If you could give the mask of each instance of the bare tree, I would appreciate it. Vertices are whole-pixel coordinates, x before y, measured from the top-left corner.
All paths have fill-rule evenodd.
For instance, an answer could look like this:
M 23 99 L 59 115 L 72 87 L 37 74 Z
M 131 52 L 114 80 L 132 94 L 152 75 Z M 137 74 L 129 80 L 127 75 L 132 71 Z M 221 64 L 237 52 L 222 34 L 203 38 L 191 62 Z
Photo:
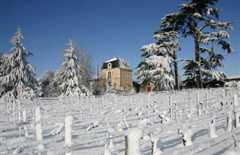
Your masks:
M 78 64 L 79 64 L 82 75 L 82 81 L 85 86 L 89 88 L 90 86 L 90 81 L 92 78 L 94 71 L 93 72 L 92 58 L 87 51 L 81 48 L 77 48 L 79 49 L 76 52 L 76 54 L 78 58 Z

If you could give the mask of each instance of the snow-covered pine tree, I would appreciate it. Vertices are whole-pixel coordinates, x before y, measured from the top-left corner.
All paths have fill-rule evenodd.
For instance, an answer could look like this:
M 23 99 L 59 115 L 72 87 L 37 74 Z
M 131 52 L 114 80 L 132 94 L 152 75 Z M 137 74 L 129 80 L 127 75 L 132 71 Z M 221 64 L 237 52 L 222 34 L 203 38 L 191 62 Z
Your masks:
M 3 53 L 0 53 L 0 77 L 4 74 L 3 65 L 5 58 L 4 60 L 4 56 Z
M 208 74 L 208 79 L 214 80 L 217 75 L 224 75 L 216 69 L 217 67 L 206 70 L 206 66 L 205 62 L 211 57 L 214 51 L 214 55 L 218 55 L 216 49 L 220 50 L 221 49 L 225 50 L 229 53 L 233 51 L 228 41 L 229 35 L 228 31 L 231 29 L 231 25 L 229 22 L 219 21 L 219 9 L 215 6 L 219 0 L 192 0 L 187 3 L 182 4 L 178 12 L 167 15 L 163 20 L 162 27 L 174 27 L 174 30 L 179 32 L 185 37 L 192 37 L 194 41 L 195 49 L 194 51 L 195 57 L 194 61 L 190 61 L 185 68 L 185 77 L 186 75 L 185 85 L 190 85 L 194 87 L 203 87 L 203 81 Z M 214 44 L 221 48 L 212 48 Z
M 174 74 L 172 69 L 172 65 L 174 60 L 172 56 L 173 52 L 175 52 L 178 45 L 178 38 L 176 32 L 172 31 L 166 32 L 162 31 L 158 31 L 154 36 L 156 43 L 148 44 L 150 45 L 145 45 L 141 50 L 143 51 L 142 55 L 141 55 L 143 59 L 142 60 L 138 66 L 137 71 L 137 78 L 140 82 L 140 83 L 144 85 L 150 81 L 153 85 L 153 90 L 157 91 L 162 90 L 166 90 L 173 89 L 174 87 Z
M 177 32 L 171 27 L 166 28 L 166 26 L 163 30 L 160 26 L 160 30 L 156 32 L 155 33 L 155 39 L 157 40 L 157 44 L 162 44 L 167 49 L 167 53 L 173 60 L 173 62 L 171 63 L 174 74 L 175 84 L 175 89 L 179 89 L 179 81 L 178 68 L 177 57 L 177 53 L 179 46 L 179 38 Z M 156 37 L 159 36 L 159 38 Z M 163 22 L 162 20 L 161 22 Z
M 3 60 L 3 55 L 4 54 L 0 53 L 0 77 L 3 76 L 4 72 L 3 68 L 3 64 L 4 58 Z M 4 87 L 2 86 L 2 82 L 0 80 L 0 88 Z M 0 97 L 1 95 L 1 94 L 3 90 L 0 90 Z
M 56 86 L 58 95 L 61 96 L 75 96 L 88 95 L 89 93 L 88 89 L 83 85 L 82 80 L 82 75 L 77 59 L 78 59 L 76 55 L 76 49 L 71 39 L 69 42 L 67 45 L 67 46 L 64 51 L 65 51 L 64 56 L 64 61 L 56 74 L 54 81 L 54 85 Z
M 226 77 L 225 73 L 219 70 L 219 68 L 223 66 L 223 59 L 224 59 L 223 55 L 215 52 L 213 48 L 211 52 L 207 54 L 207 56 L 201 58 L 201 78 L 203 82 L 204 87 L 210 87 L 214 86 L 215 87 L 220 86 L 221 82 L 219 81 L 223 81 Z M 188 61 L 188 62 L 184 67 L 184 75 L 186 78 L 183 82 L 185 87 L 190 88 L 192 88 L 196 86 L 197 80 L 197 76 L 196 71 L 198 68 L 197 64 L 193 61 Z
M 31 64 L 27 63 L 27 58 L 31 53 L 24 48 L 23 43 L 23 36 L 19 28 L 14 36 L 12 37 L 11 42 L 12 43 L 14 47 L 11 49 L 9 54 L 4 54 L 2 57 L 2 62 L 0 72 L 1 89 L 0 96 L 7 95 L 17 98 L 29 98 L 35 96 L 38 87 L 37 85 L 37 81 L 35 78 L 35 74 L 34 69 Z

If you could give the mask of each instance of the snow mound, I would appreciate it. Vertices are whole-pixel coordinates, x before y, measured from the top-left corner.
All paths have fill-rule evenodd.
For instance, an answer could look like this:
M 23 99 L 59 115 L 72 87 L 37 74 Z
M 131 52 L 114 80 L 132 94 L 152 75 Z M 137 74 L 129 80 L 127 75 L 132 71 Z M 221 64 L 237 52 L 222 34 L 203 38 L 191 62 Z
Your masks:
M 226 155 L 239 155 L 240 153 L 240 152 L 234 151 L 230 150 L 232 151 L 227 151 L 223 154 Z

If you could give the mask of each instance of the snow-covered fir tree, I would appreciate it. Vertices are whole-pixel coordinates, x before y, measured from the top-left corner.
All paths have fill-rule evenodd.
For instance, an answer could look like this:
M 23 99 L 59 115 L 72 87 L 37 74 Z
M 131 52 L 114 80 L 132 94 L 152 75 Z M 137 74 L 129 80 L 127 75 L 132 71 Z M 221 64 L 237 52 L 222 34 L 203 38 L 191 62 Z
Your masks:
M 1 85 L 0 96 L 2 96 L 6 95 L 11 96 L 17 98 L 23 97 L 24 98 L 29 98 L 35 96 L 38 89 L 37 81 L 35 78 L 35 74 L 34 69 L 31 64 L 27 63 L 27 58 L 31 53 L 23 47 L 23 36 L 19 28 L 18 30 L 14 36 L 12 37 L 11 42 L 14 47 L 11 49 L 9 54 L 4 54 L 1 59 L 0 74 L 0 81 Z
M 54 81 L 54 85 L 56 86 L 58 95 L 63 96 L 75 96 L 88 95 L 89 93 L 88 89 L 83 85 L 82 79 L 82 75 L 79 64 L 78 63 L 76 53 L 76 49 L 71 39 L 69 42 L 67 45 L 67 46 L 64 51 L 65 51 L 64 56 L 64 61 L 56 74 Z
M 3 64 L 5 59 L 4 56 L 6 56 L 2 54 L 4 53 L 0 53 L 0 76 L 3 76 L 4 72 Z
M 4 71 L 3 64 L 4 62 L 3 55 L 4 54 L 0 53 L 0 77 L 4 75 Z M 1 81 L 0 84 L 0 88 L 3 88 L 2 83 Z M 1 95 L 3 90 L 0 90 L 0 97 Z
M 169 14 L 165 16 L 163 20 L 162 27 L 173 27 L 174 30 L 177 31 L 185 37 L 192 37 L 194 41 L 194 52 L 195 58 L 193 61 L 189 61 L 185 67 L 185 73 L 186 79 L 184 82 L 186 87 L 202 87 L 210 81 L 217 80 L 224 78 L 224 74 L 217 69 L 222 65 L 223 56 L 219 54 L 218 50 L 222 49 L 230 53 L 233 51 L 228 40 L 229 39 L 229 35 L 228 31 L 231 30 L 231 25 L 229 22 L 221 21 L 219 19 L 219 14 L 220 10 L 216 7 L 218 0 L 203 0 L 205 1 L 197 0 L 191 0 L 186 3 L 182 4 L 178 12 Z M 210 61 L 210 63 L 206 62 Z
M 173 89 L 174 87 L 174 74 L 172 69 L 172 65 L 174 61 L 173 57 L 172 56 L 174 51 L 175 53 L 178 43 L 178 38 L 176 32 L 172 31 L 166 32 L 162 31 L 158 31 L 154 36 L 156 43 L 149 44 L 142 47 L 142 60 L 138 66 L 137 71 L 137 77 L 141 84 L 145 85 L 146 83 L 151 82 L 153 85 L 153 90 L 157 91 L 158 90 L 166 90 Z

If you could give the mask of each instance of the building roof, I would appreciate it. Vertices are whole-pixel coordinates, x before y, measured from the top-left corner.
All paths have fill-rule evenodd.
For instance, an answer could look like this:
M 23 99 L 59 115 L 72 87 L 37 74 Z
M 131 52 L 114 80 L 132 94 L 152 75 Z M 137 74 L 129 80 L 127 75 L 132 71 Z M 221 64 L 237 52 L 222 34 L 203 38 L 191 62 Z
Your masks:
M 111 63 L 113 69 L 114 68 L 118 68 L 127 69 L 131 69 L 128 63 L 124 60 L 120 58 L 114 57 L 113 58 L 108 60 L 103 63 L 102 68 L 103 69 L 107 69 L 108 68 L 108 64 Z
M 231 81 L 240 81 L 240 76 L 238 75 L 234 75 L 236 76 L 226 76 L 228 77 L 224 80 L 228 82 Z

